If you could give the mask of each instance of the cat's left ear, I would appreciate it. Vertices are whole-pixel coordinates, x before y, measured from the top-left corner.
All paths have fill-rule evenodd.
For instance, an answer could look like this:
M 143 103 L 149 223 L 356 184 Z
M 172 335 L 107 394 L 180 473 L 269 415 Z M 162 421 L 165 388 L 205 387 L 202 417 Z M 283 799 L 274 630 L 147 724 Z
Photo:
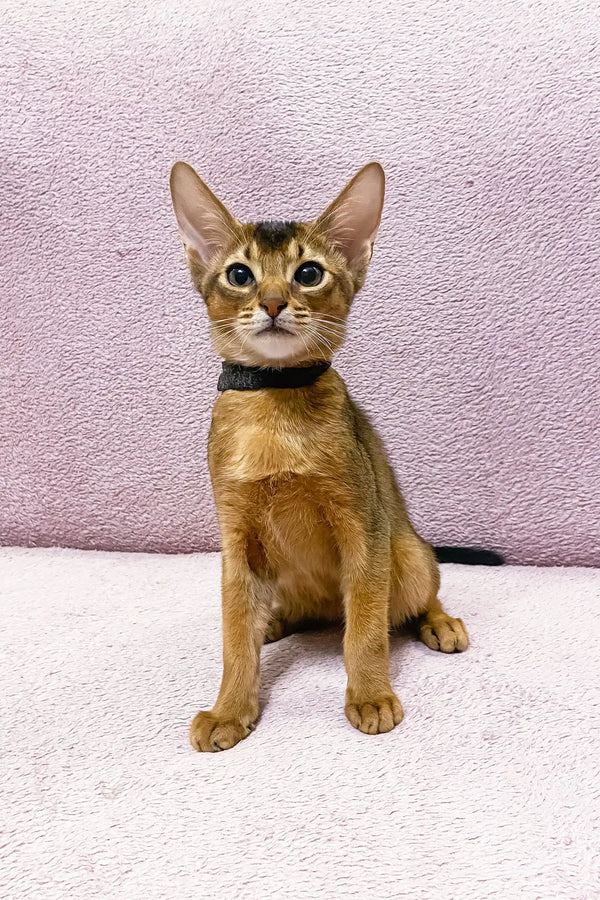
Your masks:
M 180 233 L 189 257 L 190 249 L 196 252 L 203 267 L 207 267 L 213 258 L 221 252 L 235 239 L 237 222 L 224 206 L 199 177 L 191 166 L 183 162 L 176 162 L 171 170 L 170 185 L 173 205 Z
M 373 162 L 363 167 L 317 220 L 318 227 L 335 246 L 342 252 L 354 276 L 362 283 L 372 252 L 381 217 L 384 199 L 385 179 L 383 168 L 379 163 Z

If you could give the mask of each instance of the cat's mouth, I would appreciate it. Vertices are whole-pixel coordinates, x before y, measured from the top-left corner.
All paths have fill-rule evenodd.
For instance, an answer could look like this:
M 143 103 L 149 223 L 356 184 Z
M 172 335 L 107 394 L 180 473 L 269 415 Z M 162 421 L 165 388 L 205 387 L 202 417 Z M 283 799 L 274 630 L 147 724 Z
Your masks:
M 295 333 L 288 328 L 274 320 L 257 332 L 258 335 L 286 335 L 293 336 Z

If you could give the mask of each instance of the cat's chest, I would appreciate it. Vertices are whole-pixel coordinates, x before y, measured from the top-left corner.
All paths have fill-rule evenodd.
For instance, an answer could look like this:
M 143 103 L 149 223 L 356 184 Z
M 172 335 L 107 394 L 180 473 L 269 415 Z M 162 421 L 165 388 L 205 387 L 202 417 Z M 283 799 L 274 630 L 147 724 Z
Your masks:
M 238 410 L 228 410 L 225 416 L 215 409 L 209 443 L 209 462 L 212 475 L 240 481 L 255 481 L 279 474 L 312 475 L 335 467 L 339 452 L 336 446 L 337 429 L 325 410 L 312 410 L 310 415 L 305 412 L 283 406 L 269 410 L 254 404 L 238 405 Z

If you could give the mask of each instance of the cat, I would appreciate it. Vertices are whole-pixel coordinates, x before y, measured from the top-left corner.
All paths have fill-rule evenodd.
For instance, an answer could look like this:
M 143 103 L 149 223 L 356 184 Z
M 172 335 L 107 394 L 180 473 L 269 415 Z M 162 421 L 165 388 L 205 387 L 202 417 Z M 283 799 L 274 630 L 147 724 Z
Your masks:
M 358 172 L 319 218 L 309 223 L 279 222 L 242 223 L 233 217 L 188 164 L 177 161 L 171 172 L 171 197 L 193 283 L 206 302 L 213 345 L 224 361 L 209 437 L 208 458 L 222 541 L 223 678 L 214 709 L 197 713 L 190 728 L 190 741 L 195 750 L 212 752 L 233 747 L 256 727 L 258 712 L 260 646 L 300 628 L 306 618 L 344 622 L 343 656 L 347 674 L 345 713 L 352 726 L 367 734 L 389 732 L 402 720 L 403 710 L 389 680 L 389 629 L 411 621 L 427 647 L 449 653 L 468 649 L 468 634 L 461 619 L 448 616 L 438 600 L 440 577 L 434 550 L 413 529 L 382 442 L 364 413 L 354 404 L 340 375 L 331 367 L 331 357 L 344 341 L 347 316 L 354 296 L 363 287 L 382 213 L 385 182 L 383 167 L 373 161 Z

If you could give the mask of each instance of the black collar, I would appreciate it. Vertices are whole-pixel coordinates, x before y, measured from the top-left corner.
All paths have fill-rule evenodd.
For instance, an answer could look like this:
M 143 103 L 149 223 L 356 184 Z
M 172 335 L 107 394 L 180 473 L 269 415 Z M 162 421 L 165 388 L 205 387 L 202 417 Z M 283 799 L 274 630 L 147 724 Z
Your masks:
M 218 381 L 217 389 L 221 392 L 228 390 L 248 391 L 259 390 L 265 388 L 294 388 L 312 385 L 330 366 L 330 362 L 320 362 L 308 367 L 272 368 L 263 368 L 223 362 L 221 374 Z

